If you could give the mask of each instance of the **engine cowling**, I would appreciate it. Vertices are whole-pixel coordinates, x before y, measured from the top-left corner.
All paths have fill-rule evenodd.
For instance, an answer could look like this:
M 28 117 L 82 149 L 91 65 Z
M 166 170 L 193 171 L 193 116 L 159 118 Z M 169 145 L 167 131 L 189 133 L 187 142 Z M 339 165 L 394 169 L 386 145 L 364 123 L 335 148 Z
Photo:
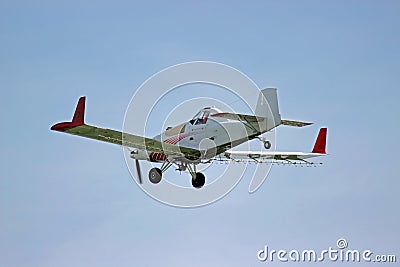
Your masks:
M 130 156 L 131 158 L 139 160 L 149 160 L 149 156 L 146 150 L 136 149 L 135 149 L 131 151 Z

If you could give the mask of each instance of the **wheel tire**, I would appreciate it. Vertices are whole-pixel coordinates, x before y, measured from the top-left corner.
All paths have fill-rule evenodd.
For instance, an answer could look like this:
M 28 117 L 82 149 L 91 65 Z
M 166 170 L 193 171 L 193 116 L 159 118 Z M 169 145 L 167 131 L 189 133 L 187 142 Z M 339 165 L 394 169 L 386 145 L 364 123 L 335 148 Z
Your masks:
M 160 182 L 162 178 L 162 171 L 158 168 L 152 168 L 149 172 L 149 179 L 151 183 L 156 184 Z
M 265 141 L 264 144 L 265 149 L 270 149 L 271 147 L 271 142 L 269 141 Z
M 203 187 L 205 183 L 205 178 L 204 174 L 198 172 L 198 173 L 195 174 L 195 177 L 192 178 L 192 185 L 193 187 L 198 189 Z

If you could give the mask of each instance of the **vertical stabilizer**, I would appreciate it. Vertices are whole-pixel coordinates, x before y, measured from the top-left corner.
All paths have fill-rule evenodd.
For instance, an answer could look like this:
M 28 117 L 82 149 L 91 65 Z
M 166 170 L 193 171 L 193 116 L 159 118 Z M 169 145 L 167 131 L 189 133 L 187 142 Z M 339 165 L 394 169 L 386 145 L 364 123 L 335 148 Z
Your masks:
M 277 94 L 277 88 L 269 88 L 261 90 L 258 100 L 256 108 L 255 115 L 260 117 L 267 118 L 265 125 L 260 124 L 260 128 L 267 131 L 281 124 L 281 117 L 279 113 L 279 110 Z

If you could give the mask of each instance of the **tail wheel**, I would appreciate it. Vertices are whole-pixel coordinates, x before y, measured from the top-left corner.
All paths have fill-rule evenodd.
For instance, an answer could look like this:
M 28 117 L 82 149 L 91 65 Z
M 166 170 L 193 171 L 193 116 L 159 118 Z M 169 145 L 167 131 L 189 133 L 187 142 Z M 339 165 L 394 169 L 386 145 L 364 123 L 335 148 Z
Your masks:
M 271 147 L 271 142 L 269 141 L 265 141 L 264 144 L 265 149 L 270 149 Z
M 156 184 L 160 182 L 162 178 L 162 173 L 161 169 L 157 168 L 152 168 L 149 172 L 149 179 L 151 183 Z
M 203 174 L 199 172 L 195 173 L 195 174 L 192 179 L 192 186 L 199 189 L 200 188 L 204 186 L 205 182 L 205 178 L 204 174 Z

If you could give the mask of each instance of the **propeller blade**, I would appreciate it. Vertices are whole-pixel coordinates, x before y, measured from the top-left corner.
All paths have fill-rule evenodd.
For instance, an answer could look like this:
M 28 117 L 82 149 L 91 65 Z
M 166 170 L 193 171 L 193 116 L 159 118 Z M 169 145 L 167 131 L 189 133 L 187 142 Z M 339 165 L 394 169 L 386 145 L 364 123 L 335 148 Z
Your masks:
M 142 184 L 142 181 L 141 172 L 139 160 L 136 159 L 135 161 L 137 174 L 138 176 L 138 180 L 139 184 Z

